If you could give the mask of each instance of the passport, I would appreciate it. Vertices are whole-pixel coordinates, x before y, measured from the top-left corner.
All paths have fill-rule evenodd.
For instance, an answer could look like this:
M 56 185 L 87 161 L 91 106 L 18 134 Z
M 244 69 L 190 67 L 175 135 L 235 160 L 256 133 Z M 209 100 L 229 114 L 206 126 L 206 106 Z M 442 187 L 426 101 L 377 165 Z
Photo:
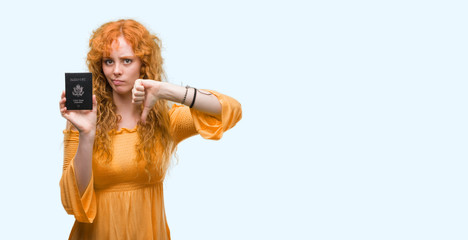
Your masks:
M 93 90 L 92 77 L 92 73 L 88 72 L 83 72 L 81 73 L 65 73 L 65 84 L 66 106 L 67 110 L 92 110 L 92 105 L 93 107 L 92 100 Z

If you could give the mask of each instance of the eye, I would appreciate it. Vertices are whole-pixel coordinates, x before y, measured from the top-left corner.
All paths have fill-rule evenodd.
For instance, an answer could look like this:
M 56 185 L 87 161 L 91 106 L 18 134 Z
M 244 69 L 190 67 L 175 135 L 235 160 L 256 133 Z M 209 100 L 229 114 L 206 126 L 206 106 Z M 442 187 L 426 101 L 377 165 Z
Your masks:
M 105 65 L 111 65 L 113 62 L 113 60 L 109 59 L 104 59 L 103 61 Z
M 124 64 L 128 64 L 132 63 L 132 60 L 130 59 L 124 59 Z

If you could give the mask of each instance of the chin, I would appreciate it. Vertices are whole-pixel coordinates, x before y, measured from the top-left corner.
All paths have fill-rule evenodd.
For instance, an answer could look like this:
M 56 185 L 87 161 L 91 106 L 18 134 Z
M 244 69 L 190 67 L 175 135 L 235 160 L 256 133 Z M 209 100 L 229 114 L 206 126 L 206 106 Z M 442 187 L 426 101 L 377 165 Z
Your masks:
M 121 87 L 114 87 L 113 90 L 114 93 L 120 95 L 128 95 L 130 94 L 131 96 L 131 90 L 133 89 L 129 89 Z

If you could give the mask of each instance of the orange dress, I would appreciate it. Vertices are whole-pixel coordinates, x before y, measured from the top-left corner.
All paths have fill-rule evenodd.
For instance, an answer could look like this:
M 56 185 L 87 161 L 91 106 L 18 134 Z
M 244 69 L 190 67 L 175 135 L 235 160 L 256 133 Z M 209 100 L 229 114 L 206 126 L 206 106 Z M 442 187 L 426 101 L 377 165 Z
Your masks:
M 69 238 L 75 240 L 100 239 L 110 239 L 165 240 L 170 239 L 170 233 L 166 219 L 163 192 L 163 180 L 159 180 L 148 183 L 145 168 L 145 161 L 135 161 L 136 154 L 135 147 L 138 140 L 137 130 L 123 128 L 113 134 L 113 158 L 110 164 L 106 165 L 93 160 L 93 169 L 91 181 L 81 197 L 77 186 L 73 162 L 79 142 L 79 133 L 75 131 L 64 131 L 64 161 L 62 177 L 60 183 L 62 203 L 68 214 L 73 214 L 76 219 Z M 185 106 L 174 105 L 170 111 L 171 129 L 174 139 L 178 143 L 183 140 L 198 133 L 204 138 L 216 140 L 222 138 L 223 132 L 233 127 L 242 118 L 242 112 L 240 104 L 232 98 L 213 91 L 209 91 L 217 96 L 222 106 L 222 113 L 220 118 L 216 118 Z

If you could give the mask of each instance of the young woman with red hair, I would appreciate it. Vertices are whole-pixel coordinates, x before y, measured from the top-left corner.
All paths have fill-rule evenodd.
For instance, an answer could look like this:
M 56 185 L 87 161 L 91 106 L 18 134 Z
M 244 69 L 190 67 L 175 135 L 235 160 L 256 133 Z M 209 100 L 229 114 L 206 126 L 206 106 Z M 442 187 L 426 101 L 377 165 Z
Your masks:
M 231 128 L 241 119 L 242 113 L 241 106 L 235 99 L 212 90 L 200 90 L 190 87 L 183 87 L 164 82 L 163 60 L 161 56 L 160 40 L 139 23 L 133 20 L 120 20 L 104 24 L 94 32 L 89 42 L 90 50 L 87 56 L 88 67 L 93 76 L 93 110 L 67 110 L 65 106 L 66 100 L 64 91 L 59 102 L 62 116 L 67 120 L 67 127 L 64 131 L 64 158 L 63 173 L 60 182 L 62 204 L 67 212 L 74 215 L 76 219 L 69 239 L 170 239 L 170 234 L 165 215 L 163 193 L 163 182 L 173 154 L 179 142 L 198 133 L 205 139 L 220 139 L 225 131 Z M 169 106 L 168 101 L 179 103 Z

